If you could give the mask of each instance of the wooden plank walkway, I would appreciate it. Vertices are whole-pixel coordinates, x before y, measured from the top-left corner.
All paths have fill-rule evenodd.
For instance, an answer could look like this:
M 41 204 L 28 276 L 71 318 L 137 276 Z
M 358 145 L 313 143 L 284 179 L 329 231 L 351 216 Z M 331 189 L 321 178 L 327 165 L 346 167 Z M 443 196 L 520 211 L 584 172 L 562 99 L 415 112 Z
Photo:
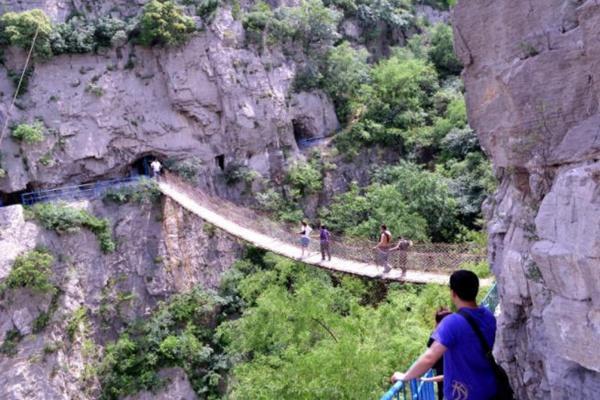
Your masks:
M 419 283 L 429 283 L 447 285 L 449 276 L 445 274 L 412 270 L 408 269 L 403 277 L 401 271 L 392 269 L 388 272 L 383 272 L 383 267 L 341 258 L 333 256 L 331 261 L 322 261 L 320 253 L 312 253 L 300 260 L 301 248 L 291 244 L 263 234 L 240 225 L 230 220 L 226 216 L 218 214 L 203 206 L 197 201 L 167 182 L 161 181 L 158 186 L 162 193 L 172 199 L 187 210 L 213 225 L 232 235 L 258 247 L 291 259 L 298 260 L 304 263 L 333 271 L 357 275 L 374 279 Z M 491 284 L 491 280 L 481 280 L 482 287 Z

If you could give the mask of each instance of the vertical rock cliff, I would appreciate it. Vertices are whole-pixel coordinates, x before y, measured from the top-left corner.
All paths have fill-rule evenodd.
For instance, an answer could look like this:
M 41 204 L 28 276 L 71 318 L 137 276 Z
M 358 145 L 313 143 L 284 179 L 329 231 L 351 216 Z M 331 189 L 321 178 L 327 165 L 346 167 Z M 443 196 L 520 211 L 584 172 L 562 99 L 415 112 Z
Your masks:
M 600 48 L 600 2 L 589 0 L 461 0 L 454 11 L 455 48 L 465 67 L 463 75 L 466 87 L 469 118 L 494 166 L 501 183 L 496 194 L 486 205 L 491 263 L 499 284 L 502 310 L 495 353 L 508 371 L 519 399 L 593 399 L 600 393 L 600 353 L 595 346 L 600 340 L 600 161 L 600 115 L 598 107 Z

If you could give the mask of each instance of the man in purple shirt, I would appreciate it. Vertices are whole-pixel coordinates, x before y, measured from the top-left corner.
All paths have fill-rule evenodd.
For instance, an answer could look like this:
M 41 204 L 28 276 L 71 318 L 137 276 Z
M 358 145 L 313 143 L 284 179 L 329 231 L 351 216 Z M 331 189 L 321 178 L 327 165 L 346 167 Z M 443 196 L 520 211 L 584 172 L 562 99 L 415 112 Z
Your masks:
M 392 377 L 393 382 L 400 380 L 407 381 L 418 378 L 429 370 L 442 355 L 444 356 L 444 397 L 449 400 L 490 400 L 495 397 L 497 390 L 496 378 L 489 360 L 485 358 L 485 353 L 478 338 L 466 319 L 462 315 L 455 313 L 444 318 L 433 335 L 434 342 L 431 346 L 410 368 L 406 373 L 395 372 Z M 496 329 L 496 321 L 492 313 L 484 307 L 477 307 L 476 298 L 479 287 L 479 280 L 473 272 L 464 270 L 453 272 L 450 278 L 451 299 L 454 304 L 459 311 L 467 313 L 474 318 L 489 346 L 493 347 Z

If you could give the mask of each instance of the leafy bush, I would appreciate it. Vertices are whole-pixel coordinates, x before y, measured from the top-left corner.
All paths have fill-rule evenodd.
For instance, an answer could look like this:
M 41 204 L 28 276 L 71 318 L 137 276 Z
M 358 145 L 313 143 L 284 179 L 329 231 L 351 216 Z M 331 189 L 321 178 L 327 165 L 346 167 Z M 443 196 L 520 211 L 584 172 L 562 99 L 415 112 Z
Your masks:
M 44 125 L 41 121 L 37 121 L 32 124 L 25 124 L 27 123 L 20 124 L 13 128 L 11 136 L 15 139 L 29 144 L 33 144 L 41 142 L 44 140 L 44 135 L 45 129 Z
M 14 356 L 17 352 L 17 346 L 23 337 L 20 332 L 16 329 L 11 329 L 6 332 L 3 343 L 0 347 L 0 353 L 5 354 L 9 356 Z
M 194 31 L 195 27 L 193 19 L 185 15 L 180 7 L 170 0 L 150 0 L 144 7 L 139 25 L 140 33 L 139 39 L 142 44 L 147 46 L 160 45 L 181 45 L 186 39 L 187 35 Z
M 107 47 L 123 45 L 127 39 L 128 35 L 132 28 L 127 26 L 127 23 L 117 18 L 110 16 L 99 18 L 95 26 L 94 35 L 97 47 Z
M 45 203 L 38 203 L 32 207 L 33 217 L 37 220 L 47 229 L 53 230 L 60 234 L 77 232 L 81 227 L 85 227 L 94 233 L 99 241 L 101 250 L 106 253 L 114 252 L 116 245 L 112 238 L 111 228 L 108 220 L 103 218 L 98 218 L 83 210 L 69 207 L 63 204 Z
M 52 26 L 49 18 L 41 9 L 33 9 L 19 13 L 13 12 L 8 12 L 0 17 L 0 36 L 1 40 L 11 45 L 20 47 L 28 51 L 31 46 L 37 30 L 38 32 L 34 47 L 34 54 L 39 57 L 43 58 L 47 58 L 51 56 L 52 52 L 50 44 L 50 38 L 52 31 Z
M 30 289 L 34 292 L 42 294 L 56 291 L 55 286 L 50 282 L 51 268 L 54 262 L 54 258 L 47 250 L 35 250 L 21 255 L 17 257 L 9 274 L 4 283 L 6 287 L 11 289 L 26 288 Z
M 77 16 L 70 19 L 65 23 L 62 23 L 55 26 L 52 34 L 51 43 L 52 51 L 55 55 L 64 54 L 88 53 L 94 51 L 96 47 L 95 32 L 96 28 L 93 23 L 89 22 L 83 17 Z
M 462 65 L 454 53 L 453 44 L 453 35 L 451 27 L 445 24 L 441 23 L 433 27 L 431 34 L 431 46 L 428 54 L 429 58 L 439 72 L 442 77 L 459 74 L 462 69 Z
M 22 70 L 8 70 L 7 73 L 8 77 L 13 84 L 16 91 L 18 87 L 18 91 L 16 94 L 18 98 L 23 95 L 28 91 L 29 81 L 34 72 L 34 68 L 35 67 L 31 66 L 26 69 L 24 75 Z M 21 82 L 21 86 L 19 88 L 19 82 Z M 20 79 L 22 75 L 22 80 Z
M 301 163 L 299 162 L 292 165 L 288 172 L 286 180 L 289 185 L 302 196 L 303 196 L 319 192 L 323 186 L 323 180 L 321 172 L 314 162 Z
M 214 17 L 215 13 L 218 8 L 219 4 L 219 0 L 201 0 L 196 7 L 196 11 L 197 15 L 208 21 L 210 21 Z
M 87 317 L 88 309 L 82 306 L 75 310 L 72 314 L 68 321 L 66 329 L 67 336 L 71 342 L 75 339 L 77 333 L 83 329 L 86 329 L 85 325 L 87 324 Z
M 487 261 L 482 261 L 477 263 L 473 262 L 462 264 L 459 268 L 469 270 L 475 273 L 480 279 L 484 279 L 490 277 L 491 275 L 489 264 Z
M 120 204 L 124 204 L 130 202 L 145 204 L 153 203 L 159 199 L 161 194 L 156 181 L 142 177 L 137 184 L 125 186 L 107 191 L 104 197 L 105 200 L 114 202 Z
M 217 307 L 224 303 L 223 299 L 206 293 L 197 288 L 188 293 L 175 295 L 167 302 L 159 303 L 157 311 L 148 319 L 134 324 L 121 334 L 116 342 L 107 344 L 105 356 L 99 369 L 102 392 L 101 399 L 114 399 L 121 398 L 141 390 L 150 390 L 158 388 L 161 382 L 157 372 L 163 367 L 178 366 L 184 369 L 196 393 L 203 398 L 215 399 L 218 392 L 219 385 L 229 364 L 228 359 L 223 355 L 210 327 L 213 323 Z
M 229 163 L 225 168 L 224 173 L 225 181 L 228 185 L 232 185 L 239 182 L 244 182 L 249 184 L 258 176 L 257 172 L 244 165 L 235 163 Z
M 197 183 L 198 175 L 203 163 L 200 159 L 194 157 L 182 160 L 169 159 L 165 161 L 165 166 L 168 170 L 172 171 L 186 180 L 192 183 Z

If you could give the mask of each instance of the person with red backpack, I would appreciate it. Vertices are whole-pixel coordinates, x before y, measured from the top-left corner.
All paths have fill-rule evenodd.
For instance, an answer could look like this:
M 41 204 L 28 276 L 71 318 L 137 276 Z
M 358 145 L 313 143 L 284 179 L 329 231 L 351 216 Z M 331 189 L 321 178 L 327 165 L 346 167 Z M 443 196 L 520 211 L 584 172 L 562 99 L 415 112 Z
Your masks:
M 320 248 L 322 257 L 322 261 L 325 261 L 325 256 L 327 255 L 329 261 L 331 261 L 330 242 L 330 233 L 325 225 L 322 224 L 320 227 Z

